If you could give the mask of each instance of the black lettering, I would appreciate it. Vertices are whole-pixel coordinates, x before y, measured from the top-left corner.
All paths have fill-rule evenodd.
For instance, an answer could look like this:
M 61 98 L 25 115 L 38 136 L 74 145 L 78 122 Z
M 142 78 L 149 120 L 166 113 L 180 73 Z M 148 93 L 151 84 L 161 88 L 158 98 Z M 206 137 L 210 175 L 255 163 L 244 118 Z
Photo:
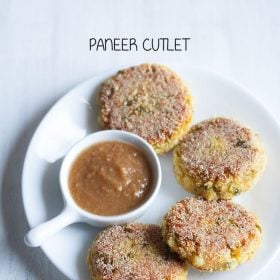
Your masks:
M 111 38 L 106 38 L 104 41 L 105 41 L 104 44 L 104 48 L 102 49 L 106 51 L 109 47 L 110 45 L 110 49 L 113 50 L 113 42 Z M 104 40 L 100 39 L 101 40 L 103 41 Z
M 145 43 L 148 42 L 149 42 L 149 38 L 145 38 L 143 42 L 143 49 L 146 51 L 151 51 L 152 48 L 148 49 L 145 47 Z
M 96 44 L 96 39 L 94 38 L 90 38 L 89 43 L 89 48 L 90 52 L 91 50 Z
M 187 51 L 188 40 L 192 39 L 190 38 L 182 38 L 183 41 L 184 39 L 185 45 L 185 51 Z
M 89 38 L 89 49 L 90 51 L 94 50 L 99 51 L 129 51 L 138 51 L 138 47 L 136 38 Z M 188 51 L 188 43 L 191 38 L 190 37 L 180 38 L 172 38 L 172 40 L 166 37 L 162 37 L 160 38 L 145 38 L 142 42 L 142 49 L 145 51 L 151 51 L 155 52 L 159 51 Z
M 97 46 L 96 49 L 98 52 L 99 48 L 102 48 L 104 52 L 105 50 L 106 52 L 106 46 L 105 42 L 101 39 L 100 38 L 97 42 Z
M 136 51 L 138 51 L 138 47 L 136 43 L 136 39 L 134 38 L 130 38 L 130 50 L 132 50 L 132 46 L 134 46 Z
M 121 41 L 122 51 L 129 51 L 130 49 L 130 47 L 128 47 L 128 38 L 122 38 Z
M 114 51 L 121 51 L 120 45 L 120 41 L 119 43 L 120 39 L 121 38 L 114 38 Z
M 170 47 L 170 42 L 168 38 L 163 38 L 164 42 L 166 42 L 166 50 L 169 51 L 175 51 L 173 50 L 175 49 Z
M 159 40 L 158 38 L 156 42 L 153 38 L 151 39 L 152 45 L 153 52 L 154 51 L 158 51 L 160 47 L 160 38 Z M 157 41 L 157 46 L 155 49 L 155 41 L 156 43 Z
M 181 41 L 180 43 L 181 39 L 179 38 L 175 38 L 174 43 L 175 41 L 174 47 L 175 51 L 182 51 L 181 45 Z M 178 41 L 180 42 L 177 42 Z
M 165 50 L 168 46 L 167 47 L 166 42 L 168 45 L 168 41 L 167 43 L 166 40 L 168 38 L 158 38 L 158 41 L 161 42 L 162 42 L 162 51 L 166 51 Z

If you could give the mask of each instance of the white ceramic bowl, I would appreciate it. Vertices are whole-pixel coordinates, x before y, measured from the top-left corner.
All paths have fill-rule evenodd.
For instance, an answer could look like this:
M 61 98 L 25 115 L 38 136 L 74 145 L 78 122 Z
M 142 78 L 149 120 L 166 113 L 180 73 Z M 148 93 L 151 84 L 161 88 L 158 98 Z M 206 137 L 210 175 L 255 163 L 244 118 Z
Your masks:
M 116 130 L 104 130 L 89 135 L 73 146 L 64 158 L 60 171 L 60 185 L 64 199 L 64 208 L 60 214 L 51 220 L 39 225 L 28 232 L 24 238 L 26 245 L 33 247 L 39 246 L 49 237 L 68 225 L 77 222 L 84 222 L 94 226 L 101 227 L 116 224 L 121 224 L 135 220 L 141 216 L 151 205 L 159 190 L 162 176 L 160 164 L 157 156 L 152 147 L 142 138 L 132 133 Z M 80 153 L 92 145 L 105 141 L 118 141 L 133 144 L 142 150 L 145 154 L 151 165 L 153 177 L 153 184 L 148 198 L 140 206 L 129 212 L 123 214 L 111 216 L 102 216 L 93 214 L 84 210 L 77 205 L 70 193 L 68 182 L 70 170 L 73 163 Z

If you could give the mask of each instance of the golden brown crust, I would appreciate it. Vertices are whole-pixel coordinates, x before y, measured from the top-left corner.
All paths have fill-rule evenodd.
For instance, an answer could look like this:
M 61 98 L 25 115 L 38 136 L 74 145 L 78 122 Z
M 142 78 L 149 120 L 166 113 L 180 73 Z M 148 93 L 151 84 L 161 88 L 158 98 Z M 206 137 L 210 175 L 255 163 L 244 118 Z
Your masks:
M 201 270 L 212 271 L 216 271 L 229 270 L 246 261 L 252 257 L 260 242 L 261 236 L 261 228 L 258 219 L 239 205 L 227 200 L 211 201 L 204 200 L 200 198 L 187 198 L 177 203 L 166 215 L 163 222 L 163 234 L 165 240 L 172 250 L 180 255 L 180 257 L 188 261 L 195 267 Z
M 100 233 L 100 234 L 89 250 L 88 259 L 88 265 L 94 279 L 101 280 L 124 280 L 128 279 L 143 280 L 185 280 L 187 273 L 187 267 L 175 254 L 170 252 L 167 245 L 163 241 L 160 227 L 155 225 L 129 224 L 125 226 L 113 226 Z
M 251 130 L 232 120 L 220 117 L 204 121 L 193 126 L 181 142 L 174 150 L 174 171 L 179 182 L 188 190 L 202 196 L 207 199 L 229 199 L 238 194 L 251 188 L 257 181 L 264 168 L 265 161 L 265 157 L 263 149 L 257 136 L 253 134 Z
M 179 77 L 172 71 L 166 67 L 159 65 L 144 64 L 119 71 L 115 76 L 107 80 L 102 86 L 99 93 L 100 115 L 99 119 L 102 126 L 107 129 L 117 129 L 124 130 L 135 133 L 142 137 L 152 145 L 158 153 L 164 153 L 173 147 L 186 132 L 192 116 L 192 105 L 190 91 Z

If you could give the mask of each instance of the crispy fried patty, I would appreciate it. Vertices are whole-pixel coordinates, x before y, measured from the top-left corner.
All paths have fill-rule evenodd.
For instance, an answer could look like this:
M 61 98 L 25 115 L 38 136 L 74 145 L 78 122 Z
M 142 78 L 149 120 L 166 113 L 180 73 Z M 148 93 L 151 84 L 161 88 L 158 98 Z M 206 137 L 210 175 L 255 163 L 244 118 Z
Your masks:
M 125 226 L 113 226 L 100 233 L 98 237 L 94 242 L 89 250 L 88 259 L 88 265 L 94 280 L 128 280 L 132 279 L 137 280 L 186 280 L 187 268 L 183 261 L 179 260 L 178 256 L 170 252 L 167 245 L 164 243 L 160 226 L 154 225 L 134 224 L 130 224 Z
M 180 183 L 188 190 L 207 199 L 229 199 L 242 192 L 249 190 L 258 180 L 264 168 L 265 160 L 265 154 L 259 139 L 251 130 L 232 120 L 220 117 L 212 119 L 206 120 L 193 126 L 181 142 L 174 150 L 174 169 L 176 177 Z
M 159 65 L 144 64 L 119 71 L 115 76 L 107 80 L 101 87 L 99 94 L 100 113 L 99 120 L 102 126 L 106 129 L 112 129 L 125 130 L 137 134 L 142 137 L 152 145 L 157 153 L 161 154 L 166 152 L 175 146 L 188 129 L 192 116 L 192 105 L 190 91 L 182 80 L 172 71 L 166 67 Z
M 251 258 L 260 242 L 261 236 L 261 228 L 258 219 L 239 205 L 227 200 L 209 201 L 199 198 L 187 198 L 177 203 L 166 215 L 163 221 L 163 232 L 164 238 L 171 250 L 179 254 L 181 258 L 186 260 L 198 269 L 208 271 L 217 271 L 230 270 Z

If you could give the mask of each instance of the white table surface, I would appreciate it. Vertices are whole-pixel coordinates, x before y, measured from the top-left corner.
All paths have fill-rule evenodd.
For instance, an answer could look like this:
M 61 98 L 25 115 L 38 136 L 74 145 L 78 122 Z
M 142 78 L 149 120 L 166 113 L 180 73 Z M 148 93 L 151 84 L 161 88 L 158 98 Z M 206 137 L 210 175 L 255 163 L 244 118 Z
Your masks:
M 182 61 L 187 64 L 216 71 L 235 79 L 244 85 L 280 120 L 280 14 L 280 1 L 253 0 L 201 1 L 125 0 L 95 1 L 91 0 L 77 1 L 32 1 L 0 0 L 0 179 L 1 183 L 0 238 L 0 279 L 66 279 L 48 260 L 40 250 L 27 248 L 23 242 L 23 237 L 28 228 L 21 201 L 21 177 L 22 165 L 27 146 L 36 127 L 44 115 L 55 102 L 73 86 L 99 72 L 117 66 L 132 62 L 137 63 L 148 61 Z M 188 52 L 168 53 L 122 52 L 88 52 L 88 38 L 99 37 L 135 37 L 140 40 L 145 37 L 191 37 Z M 280 267 L 280 254 L 257 279 L 265 279 L 274 280 L 279 279 Z

